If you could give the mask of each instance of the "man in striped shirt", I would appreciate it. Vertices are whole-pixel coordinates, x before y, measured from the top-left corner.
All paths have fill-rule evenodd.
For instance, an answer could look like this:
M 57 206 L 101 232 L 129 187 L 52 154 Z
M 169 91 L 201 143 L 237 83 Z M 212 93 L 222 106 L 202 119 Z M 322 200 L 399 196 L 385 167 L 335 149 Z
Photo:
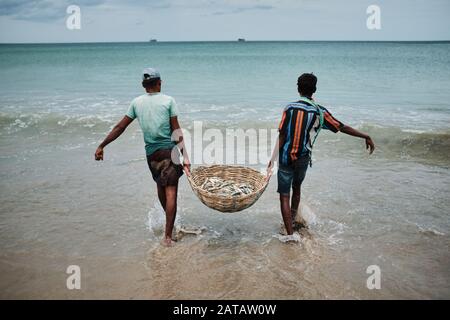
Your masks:
M 299 93 L 301 97 L 299 101 L 289 104 L 285 107 L 279 127 L 279 138 L 271 160 L 268 166 L 268 177 L 270 175 L 273 164 L 278 154 L 279 166 L 277 175 L 278 179 L 278 192 L 280 195 L 280 205 L 285 227 L 288 235 L 292 235 L 294 230 L 293 222 L 297 214 L 300 201 L 301 189 L 301 185 L 305 177 L 308 166 L 311 164 L 311 154 L 315 139 L 321 128 L 329 130 L 336 133 L 340 131 L 349 135 L 365 139 L 366 147 L 371 154 L 375 147 L 373 142 L 370 136 L 344 124 L 332 116 L 332 114 L 325 108 L 315 103 L 312 97 L 316 90 L 317 77 L 312 74 L 302 74 L 298 79 L 297 84 Z M 291 187 L 293 192 L 292 199 L 290 196 Z

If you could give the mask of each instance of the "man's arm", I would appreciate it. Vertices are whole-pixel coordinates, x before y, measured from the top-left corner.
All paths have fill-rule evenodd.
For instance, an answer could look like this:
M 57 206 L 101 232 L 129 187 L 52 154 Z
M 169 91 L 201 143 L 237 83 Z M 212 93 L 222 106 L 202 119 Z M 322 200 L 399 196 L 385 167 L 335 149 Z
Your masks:
M 103 160 L 103 148 L 107 146 L 110 143 L 118 138 L 125 130 L 128 126 L 134 119 L 131 118 L 127 116 L 124 116 L 122 120 L 117 123 L 105 139 L 98 147 L 95 153 L 95 160 L 100 161 L 98 160 Z
M 370 136 L 351 127 L 347 125 L 343 125 L 343 127 L 339 130 L 342 132 L 349 135 L 362 138 L 365 139 L 366 145 L 366 149 L 369 149 L 370 154 L 372 154 L 375 148 L 374 142 L 372 140 Z
M 268 164 L 267 170 L 267 174 L 266 178 L 268 182 L 272 174 L 272 170 L 274 163 L 277 159 L 279 154 L 279 149 L 284 143 L 286 128 L 287 124 L 289 123 L 291 114 L 288 110 L 289 109 L 285 109 L 283 112 L 281 120 L 278 127 L 279 134 L 273 151 L 271 159 Z
M 279 149 L 280 145 L 283 145 L 284 141 L 284 135 L 283 135 L 280 133 L 277 138 L 275 146 L 272 153 L 272 156 L 268 164 L 267 171 L 267 180 L 270 179 L 270 178 L 272 174 L 272 170 L 274 163 L 277 159 L 279 154 Z
M 190 163 L 188 154 L 187 154 L 184 142 L 184 139 L 181 128 L 178 121 L 177 116 L 173 116 L 175 117 L 170 117 L 170 123 L 172 132 L 172 136 L 173 136 L 183 156 L 183 167 L 187 175 L 190 175 L 190 168 L 191 164 Z

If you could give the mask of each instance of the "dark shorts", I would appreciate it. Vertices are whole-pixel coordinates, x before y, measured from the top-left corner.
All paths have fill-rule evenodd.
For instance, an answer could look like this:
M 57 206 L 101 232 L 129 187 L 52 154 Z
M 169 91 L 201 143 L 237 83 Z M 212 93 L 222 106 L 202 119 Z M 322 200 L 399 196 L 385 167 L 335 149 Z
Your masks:
M 172 149 L 165 149 L 163 150 L 158 150 L 151 154 L 152 155 L 147 155 L 147 162 L 153 177 L 154 181 L 159 185 L 164 187 L 167 186 L 177 186 L 179 178 L 183 175 L 183 168 L 181 164 L 175 164 L 172 160 Z
M 277 192 L 283 195 L 289 195 L 290 193 L 291 187 L 300 187 L 306 175 L 307 170 L 310 162 L 310 155 L 305 155 L 296 160 L 295 162 L 287 166 L 283 165 L 279 165 L 277 175 L 278 183 L 278 187 Z

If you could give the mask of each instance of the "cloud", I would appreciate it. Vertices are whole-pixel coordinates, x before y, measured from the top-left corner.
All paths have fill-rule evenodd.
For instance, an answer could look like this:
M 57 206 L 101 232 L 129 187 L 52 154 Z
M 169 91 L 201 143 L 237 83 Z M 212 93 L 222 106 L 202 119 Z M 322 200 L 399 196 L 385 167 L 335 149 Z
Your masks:
M 0 0 L 0 16 L 7 16 L 16 20 L 36 21 L 41 22 L 54 21 L 65 18 L 67 15 L 66 10 L 69 5 L 77 5 L 83 10 L 84 7 L 100 7 L 117 11 L 124 8 L 146 8 L 155 10 L 171 8 L 173 5 L 177 6 L 181 6 L 182 2 L 178 0 L 136 0 L 127 2 L 119 0 Z M 194 2 L 199 0 L 193 0 Z
M 421 39 L 449 39 L 450 21 L 446 15 L 450 7 L 450 0 L 433 0 L 434 6 L 429 6 L 429 0 L 377 0 L 382 9 L 383 29 L 379 32 L 369 32 L 365 26 L 366 9 L 371 0 L 349 0 L 344 7 L 341 2 L 336 0 L 127 0 L 0 0 L 0 29 L 9 31 L 0 33 L 0 42 L 72 42 L 95 41 L 123 41 L 147 39 L 150 31 L 157 39 L 174 40 L 221 40 L 234 39 L 237 33 L 250 39 L 310 39 L 317 40 L 366 39 L 370 40 Z M 66 8 L 72 4 L 80 6 L 85 28 L 79 32 L 68 32 L 64 27 L 63 21 L 67 16 Z M 320 28 L 307 29 L 312 23 L 320 25 Z M 415 24 L 410 21 L 424 21 L 420 24 Z
M 57 20 L 65 17 L 67 13 L 66 12 L 67 7 L 72 4 L 75 4 L 81 7 L 86 6 L 97 6 L 104 3 L 106 0 L 77 0 L 73 1 L 65 0 L 0 0 L 0 16 L 8 16 L 18 20 L 41 21 L 48 21 Z
M 209 14 L 216 15 L 237 14 L 249 11 L 264 10 L 269 10 L 274 8 L 273 4 L 279 2 L 276 0 L 242 0 L 238 1 L 232 0 L 146 0 L 123 1 L 119 0 L 0 0 L 0 16 L 7 16 L 16 20 L 41 21 L 41 22 L 58 20 L 66 17 L 66 8 L 70 5 L 78 5 L 83 11 L 83 7 L 101 7 L 104 9 L 115 10 L 119 11 L 125 8 L 161 10 L 169 8 L 183 10 L 189 9 L 202 11 L 206 10 Z
M 256 6 L 246 7 L 239 7 L 232 9 L 220 11 L 213 12 L 212 14 L 215 15 L 222 15 L 233 14 L 237 14 L 249 11 L 262 10 L 269 10 L 274 9 L 274 7 L 269 5 L 254 5 Z

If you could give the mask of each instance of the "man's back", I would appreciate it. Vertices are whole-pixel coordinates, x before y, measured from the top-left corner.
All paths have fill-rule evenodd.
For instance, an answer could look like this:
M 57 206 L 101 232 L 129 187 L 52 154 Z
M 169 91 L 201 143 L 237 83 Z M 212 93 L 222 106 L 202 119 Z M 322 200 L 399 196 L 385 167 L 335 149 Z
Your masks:
M 282 119 L 279 125 L 279 131 L 283 138 L 283 143 L 280 147 L 280 164 L 288 165 L 302 156 L 310 153 L 311 149 L 311 140 L 313 137 L 319 126 L 318 111 L 316 107 L 306 101 L 300 101 L 288 104 L 284 110 Z M 337 133 L 343 125 L 343 124 L 333 117 L 327 109 L 321 106 L 319 106 L 323 112 L 324 118 L 323 128 Z
M 126 115 L 132 119 L 137 118 L 143 133 L 145 144 L 146 154 L 149 155 L 158 150 L 163 149 L 169 149 L 173 147 L 174 143 L 171 139 L 171 133 L 170 118 L 178 115 L 178 110 L 174 99 L 167 95 L 160 93 L 146 93 L 134 99 L 131 103 Z

